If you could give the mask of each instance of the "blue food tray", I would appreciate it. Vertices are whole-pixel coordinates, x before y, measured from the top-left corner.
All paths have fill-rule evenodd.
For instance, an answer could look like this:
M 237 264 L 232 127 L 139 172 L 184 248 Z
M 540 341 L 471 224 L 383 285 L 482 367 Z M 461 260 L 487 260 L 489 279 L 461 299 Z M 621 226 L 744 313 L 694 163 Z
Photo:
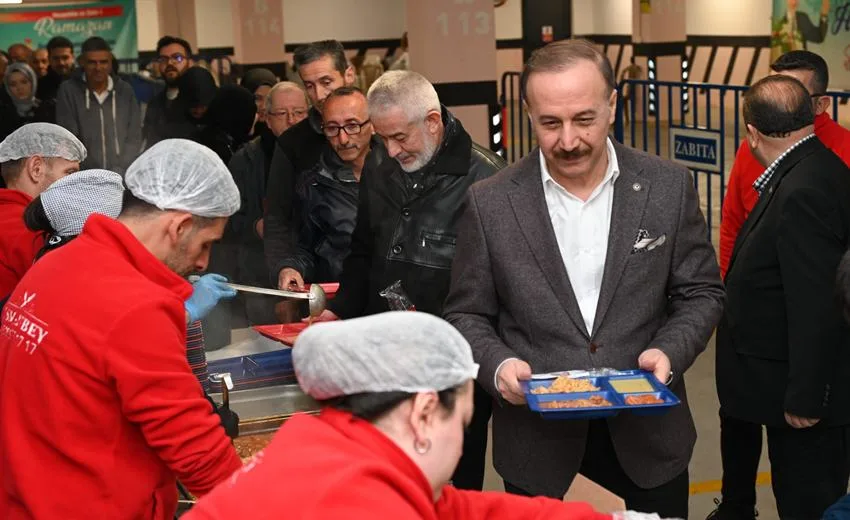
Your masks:
M 209 374 L 229 372 L 234 384 L 234 390 L 239 390 L 266 387 L 281 384 L 288 384 L 296 382 L 295 374 L 293 366 L 291 349 L 286 349 L 237 357 L 208 362 L 208 370 Z
M 660 415 L 666 413 L 670 407 L 680 404 L 679 398 L 649 372 L 638 370 L 628 370 L 609 375 L 585 376 L 575 376 L 574 379 L 588 380 L 600 391 L 590 392 L 543 394 L 532 394 L 531 390 L 543 386 L 548 386 L 554 381 L 556 375 L 546 378 L 536 378 L 522 383 L 529 409 L 540 414 L 545 419 L 580 419 L 585 420 L 612 417 L 623 411 L 627 411 L 636 415 Z M 590 398 L 598 395 L 610 402 L 612 406 L 598 407 L 548 409 L 539 406 L 543 403 L 554 401 L 565 401 Z M 611 385 L 611 381 L 621 379 L 632 379 L 643 376 L 652 386 L 654 391 L 648 392 L 618 393 Z M 625 403 L 625 397 L 631 395 L 647 395 L 647 393 L 665 401 L 657 404 L 631 405 Z

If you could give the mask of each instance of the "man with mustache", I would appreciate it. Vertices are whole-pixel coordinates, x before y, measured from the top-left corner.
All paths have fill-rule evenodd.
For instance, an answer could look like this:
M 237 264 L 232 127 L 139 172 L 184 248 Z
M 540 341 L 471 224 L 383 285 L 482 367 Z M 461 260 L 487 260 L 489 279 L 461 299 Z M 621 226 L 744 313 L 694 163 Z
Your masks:
M 366 96 L 357 87 L 343 87 L 332 92 L 325 100 L 323 108 L 323 132 L 329 142 L 317 164 L 301 176 L 305 197 L 302 203 L 298 245 L 296 252 L 282 260 L 283 269 L 281 275 L 287 288 L 293 284 L 302 289 L 305 282 L 313 283 L 339 280 L 345 258 L 350 252 L 351 234 L 356 224 L 359 184 L 366 162 L 372 168 L 379 166 L 386 158 L 386 152 L 374 136 L 374 129 L 370 120 Z
M 688 517 L 688 466 L 697 436 L 685 393 L 684 374 L 707 344 L 723 309 L 724 294 L 715 257 L 689 170 L 667 160 L 625 147 L 608 137 L 617 102 L 615 74 L 606 56 L 587 40 L 559 40 L 533 52 L 522 73 L 521 87 L 539 148 L 490 179 L 472 186 L 457 228 L 458 242 L 444 315 L 469 341 L 480 368 L 477 381 L 501 404 L 493 407 L 493 462 L 510 493 L 561 498 L 579 472 L 623 498 L 628 509 L 679 518 Z M 678 395 L 683 403 L 658 417 L 646 417 L 627 413 L 605 420 L 545 421 L 527 408 L 522 383 L 536 373 L 597 368 L 644 369 Z
M 157 42 L 157 52 L 156 65 L 162 78 L 166 84 L 166 88 L 152 99 L 147 107 L 143 127 L 143 135 L 146 142 L 146 148 L 167 137 L 166 127 L 185 121 L 185 115 L 175 102 L 179 93 L 179 81 L 183 74 L 192 64 L 192 52 L 191 45 L 181 37 L 165 36 Z

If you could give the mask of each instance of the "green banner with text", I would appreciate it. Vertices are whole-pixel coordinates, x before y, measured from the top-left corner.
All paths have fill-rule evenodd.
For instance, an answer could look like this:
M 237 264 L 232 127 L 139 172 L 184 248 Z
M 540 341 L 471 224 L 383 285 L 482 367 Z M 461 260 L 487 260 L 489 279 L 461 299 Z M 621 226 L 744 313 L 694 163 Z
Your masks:
M 136 11 L 135 0 L 113 0 L 87 3 L 13 6 L 0 6 L 0 48 L 6 49 L 14 43 L 23 43 L 34 49 L 46 47 L 47 41 L 56 36 L 62 36 L 69 39 L 74 45 L 76 54 L 85 40 L 92 36 L 102 37 L 109 43 L 117 59 L 134 59 L 138 56 Z

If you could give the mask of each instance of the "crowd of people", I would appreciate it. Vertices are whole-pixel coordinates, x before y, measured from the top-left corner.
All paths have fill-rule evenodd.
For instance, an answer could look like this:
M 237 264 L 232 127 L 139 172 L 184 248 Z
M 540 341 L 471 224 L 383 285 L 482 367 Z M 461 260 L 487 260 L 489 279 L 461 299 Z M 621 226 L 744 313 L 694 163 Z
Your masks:
M 207 69 L 193 65 L 192 47 L 182 38 L 166 36 L 157 44 L 156 66 L 165 84 L 144 109 L 114 69 L 110 45 L 96 36 L 83 42 L 77 70 L 70 41 L 55 37 L 42 53 L 18 44 L 9 49 L 0 148 L 0 306 L 0 517 L 9 519 L 70 517 L 171 519 L 176 509 L 178 482 L 201 500 L 185 518 L 323 517 L 340 514 L 348 518 L 559 518 L 567 519 L 688 518 L 689 463 L 697 437 L 685 389 L 685 374 L 717 330 L 717 384 L 721 407 L 723 496 L 713 520 L 755 518 L 755 482 L 765 426 L 780 517 L 794 519 L 820 518 L 841 507 L 850 474 L 848 447 L 850 274 L 850 133 L 828 117 L 828 68 L 821 58 L 807 50 L 788 53 L 744 95 L 743 110 L 747 131 L 730 178 L 718 264 L 689 171 L 679 164 L 625 147 L 608 136 L 618 101 L 615 73 L 605 55 L 586 40 L 557 41 L 534 52 L 524 67 L 520 86 L 540 148 L 512 165 L 474 141 L 425 77 L 400 64 L 372 79 L 367 91 L 340 43 L 329 39 L 298 47 L 292 58 L 299 82 L 282 81 L 265 68 L 249 70 L 238 85 L 219 85 Z M 237 297 L 226 281 L 296 291 L 316 282 L 340 282 L 339 292 L 296 343 L 292 358 L 301 388 L 323 406 L 320 415 L 287 421 L 269 447 L 243 466 L 231 443 L 240 419 L 207 398 L 205 351 L 227 345 L 234 326 L 300 321 L 306 309 L 266 295 Z M 523 384 L 535 373 L 594 368 L 645 369 L 682 401 L 662 416 L 619 415 L 607 420 L 545 421 L 527 409 Z M 586 504 L 560 501 L 579 472 L 623 498 L 630 512 L 603 515 Z M 489 424 L 492 417 L 493 461 L 508 493 L 482 493 Z

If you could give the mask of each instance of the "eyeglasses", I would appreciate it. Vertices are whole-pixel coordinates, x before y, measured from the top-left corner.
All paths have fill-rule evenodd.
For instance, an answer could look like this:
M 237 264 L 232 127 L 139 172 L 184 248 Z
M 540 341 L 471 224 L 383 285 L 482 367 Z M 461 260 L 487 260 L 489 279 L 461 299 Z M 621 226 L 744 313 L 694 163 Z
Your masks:
M 185 55 L 179 54 L 175 54 L 170 56 L 159 56 L 155 61 L 163 65 L 168 63 L 173 60 L 176 64 L 181 64 L 188 59 Z
M 334 137 L 339 136 L 340 130 L 344 130 L 347 135 L 355 135 L 359 134 L 364 126 L 370 123 L 369 118 L 361 123 L 349 123 L 343 126 L 327 126 L 323 125 L 323 133 L 328 137 Z

